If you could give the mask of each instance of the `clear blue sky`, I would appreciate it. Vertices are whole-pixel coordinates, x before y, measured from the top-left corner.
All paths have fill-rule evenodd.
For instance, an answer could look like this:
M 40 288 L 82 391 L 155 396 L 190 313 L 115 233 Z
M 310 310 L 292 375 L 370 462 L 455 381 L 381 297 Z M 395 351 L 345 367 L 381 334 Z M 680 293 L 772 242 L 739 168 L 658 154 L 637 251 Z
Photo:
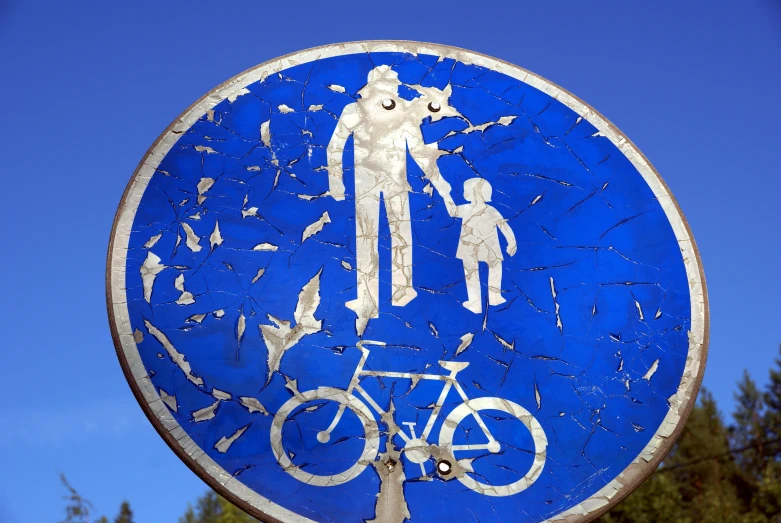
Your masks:
M 100 512 L 113 516 L 123 498 L 130 500 L 140 522 L 173 522 L 206 488 L 162 442 L 137 406 L 116 359 L 107 322 L 104 293 L 104 262 L 113 215 L 128 179 L 147 148 L 173 118 L 211 88 L 247 68 L 286 53 L 322 44 L 359 39 L 409 39 L 451 44 L 495 56 L 531 70 L 563 86 L 598 109 L 634 141 L 662 174 L 682 207 L 701 250 L 711 302 L 711 346 L 705 381 L 727 416 L 732 409 L 734 385 L 745 367 L 763 385 L 781 342 L 781 279 L 778 260 L 781 256 L 781 166 L 781 102 L 781 4 L 773 0 L 697 2 L 682 7 L 680 2 L 535 2 L 395 2 L 391 3 L 247 2 L 45 2 L 0 1 L 0 99 L 6 100 L 0 118 L 3 158 L 0 169 L 2 238 L 0 320 L 3 336 L 1 379 L 6 398 L 0 404 L 0 522 L 56 522 L 64 513 L 57 473 L 63 471 Z

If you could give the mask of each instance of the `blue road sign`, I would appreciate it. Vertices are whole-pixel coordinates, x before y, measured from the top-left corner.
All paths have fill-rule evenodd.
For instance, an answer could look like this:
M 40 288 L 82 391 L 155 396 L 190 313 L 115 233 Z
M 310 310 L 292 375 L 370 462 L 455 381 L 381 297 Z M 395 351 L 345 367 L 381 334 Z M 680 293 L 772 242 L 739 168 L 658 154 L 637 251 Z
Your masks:
M 217 87 L 180 116 L 151 148 L 128 185 L 115 221 L 108 267 L 109 314 L 119 356 L 130 384 L 151 421 L 177 454 L 212 487 L 264 520 L 333 522 L 474 521 L 587 521 L 598 516 L 640 484 L 671 446 L 695 399 L 706 359 L 707 301 L 699 257 L 690 232 L 667 187 L 638 149 L 595 110 L 554 84 L 515 66 L 465 50 L 408 42 L 362 42 L 304 51 L 258 66 Z

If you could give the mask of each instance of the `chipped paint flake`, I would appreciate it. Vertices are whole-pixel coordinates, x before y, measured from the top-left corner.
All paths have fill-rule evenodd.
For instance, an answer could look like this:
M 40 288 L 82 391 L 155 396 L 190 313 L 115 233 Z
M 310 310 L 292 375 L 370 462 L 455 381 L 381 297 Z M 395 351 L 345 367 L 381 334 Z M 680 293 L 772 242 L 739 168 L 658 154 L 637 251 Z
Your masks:
M 214 228 L 209 238 L 211 251 L 212 249 L 213 251 L 215 247 L 221 245 L 224 241 L 219 228 L 219 221 L 217 220 L 215 224 Z
M 233 443 L 241 437 L 250 425 L 249 424 L 242 427 L 237 430 L 229 437 L 223 437 L 215 444 L 214 448 L 221 453 L 225 453 L 229 450 Z
M 150 251 L 140 269 L 144 292 L 144 297 L 147 303 L 151 303 L 151 297 L 155 280 L 158 274 L 167 267 L 159 262 L 162 260 L 156 255 Z
M 651 366 L 642 379 L 644 379 L 648 381 L 650 381 L 653 376 L 657 371 L 659 366 L 659 359 L 656 359 L 652 364 Z
M 178 408 L 176 397 L 175 395 L 169 395 L 166 391 L 159 387 L 159 390 L 160 397 L 163 402 L 172 412 L 176 413 Z
M 205 194 L 213 185 L 215 181 L 213 178 L 202 178 L 197 185 L 198 196 L 197 201 L 198 205 L 200 205 L 204 202 L 206 198 Z
M 198 386 L 203 385 L 203 379 L 193 374 L 191 368 L 190 363 L 186 361 L 185 356 L 178 351 L 164 334 L 147 320 L 143 321 L 149 333 L 158 340 L 166 350 L 169 356 L 185 375 L 189 381 Z
M 185 232 L 186 236 L 186 246 L 193 252 L 199 252 L 202 248 L 199 244 L 201 238 L 197 236 L 194 231 L 190 225 L 186 223 L 182 223 L 181 225 Z
M 258 244 L 252 249 L 255 251 L 276 251 L 278 250 L 278 246 L 272 244 L 267 242 L 262 243 Z
M 246 408 L 250 413 L 260 413 L 264 415 L 269 415 L 269 413 L 259 400 L 253 397 L 240 397 L 239 400 L 242 406 Z
M 216 416 L 216 412 L 221 402 L 219 399 L 212 404 L 208 406 L 198 410 L 192 412 L 192 421 L 198 423 L 210 420 Z
M 275 325 L 260 325 L 260 330 L 268 351 L 267 366 L 267 381 L 271 380 L 272 374 L 278 370 L 282 359 L 286 351 L 296 345 L 304 336 L 319 332 L 322 327 L 322 320 L 316 319 L 314 315 L 320 303 L 320 284 L 321 268 L 307 283 L 300 291 L 294 314 L 295 326 L 291 328 L 291 322 L 281 320 L 268 313 L 268 319 Z
M 456 349 L 455 356 L 457 356 L 463 352 L 468 349 L 472 342 L 474 337 L 474 333 L 468 333 L 463 335 L 460 339 L 460 343 Z
M 331 222 L 330 216 L 326 210 L 320 217 L 317 221 L 307 226 L 304 230 L 302 235 L 301 244 L 309 238 L 322 231 L 326 224 Z
M 251 283 L 255 283 L 263 276 L 265 272 L 265 268 L 259 268 L 255 276 L 252 278 Z
M 163 233 L 159 233 L 159 234 L 152 236 L 144 245 L 144 247 L 148 249 L 152 247 L 161 239 Z

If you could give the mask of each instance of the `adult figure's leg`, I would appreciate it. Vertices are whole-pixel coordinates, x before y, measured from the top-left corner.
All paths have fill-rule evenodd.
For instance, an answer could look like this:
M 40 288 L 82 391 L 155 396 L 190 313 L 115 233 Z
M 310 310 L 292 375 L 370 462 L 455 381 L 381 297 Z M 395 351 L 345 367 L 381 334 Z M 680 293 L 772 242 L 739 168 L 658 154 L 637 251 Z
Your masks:
M 418 295 L 413 287 L 412 272 L 412 233 L 409 203 L 409 196 L 407 190 L 400 190 L 390 194 L 383 194 L 391 237 L 392 306 L 404 306 Z
M 347 302 L 346 306 L 357 313 L 359 325 L 363 322 L 363 328 L 369 318 L 375 318 L 379 316 L 379 256 L 378 249 L 380 193 L 376 192 L 364 192 L 356 194 L 356 211 L 355 215 L 356 233 L 356 258 L 357 298 Z M 356 172 L 356 179 L 360 175 Z M 364 330 L 359 326 L 359 331 Z

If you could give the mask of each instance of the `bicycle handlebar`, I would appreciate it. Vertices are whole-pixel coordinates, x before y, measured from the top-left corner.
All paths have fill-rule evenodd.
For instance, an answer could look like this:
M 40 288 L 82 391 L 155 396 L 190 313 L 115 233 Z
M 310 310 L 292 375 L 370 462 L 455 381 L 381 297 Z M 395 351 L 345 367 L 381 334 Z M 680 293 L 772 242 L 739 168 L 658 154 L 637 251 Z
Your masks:
M 381 341 L 363 340 L 360 341 L 356 343 L 356 347 L 360 349 L 362 351 L 367 351 L 369 350 L 362 346 L 365 344 L 384 346 L 386 345 L 386 343 Z

